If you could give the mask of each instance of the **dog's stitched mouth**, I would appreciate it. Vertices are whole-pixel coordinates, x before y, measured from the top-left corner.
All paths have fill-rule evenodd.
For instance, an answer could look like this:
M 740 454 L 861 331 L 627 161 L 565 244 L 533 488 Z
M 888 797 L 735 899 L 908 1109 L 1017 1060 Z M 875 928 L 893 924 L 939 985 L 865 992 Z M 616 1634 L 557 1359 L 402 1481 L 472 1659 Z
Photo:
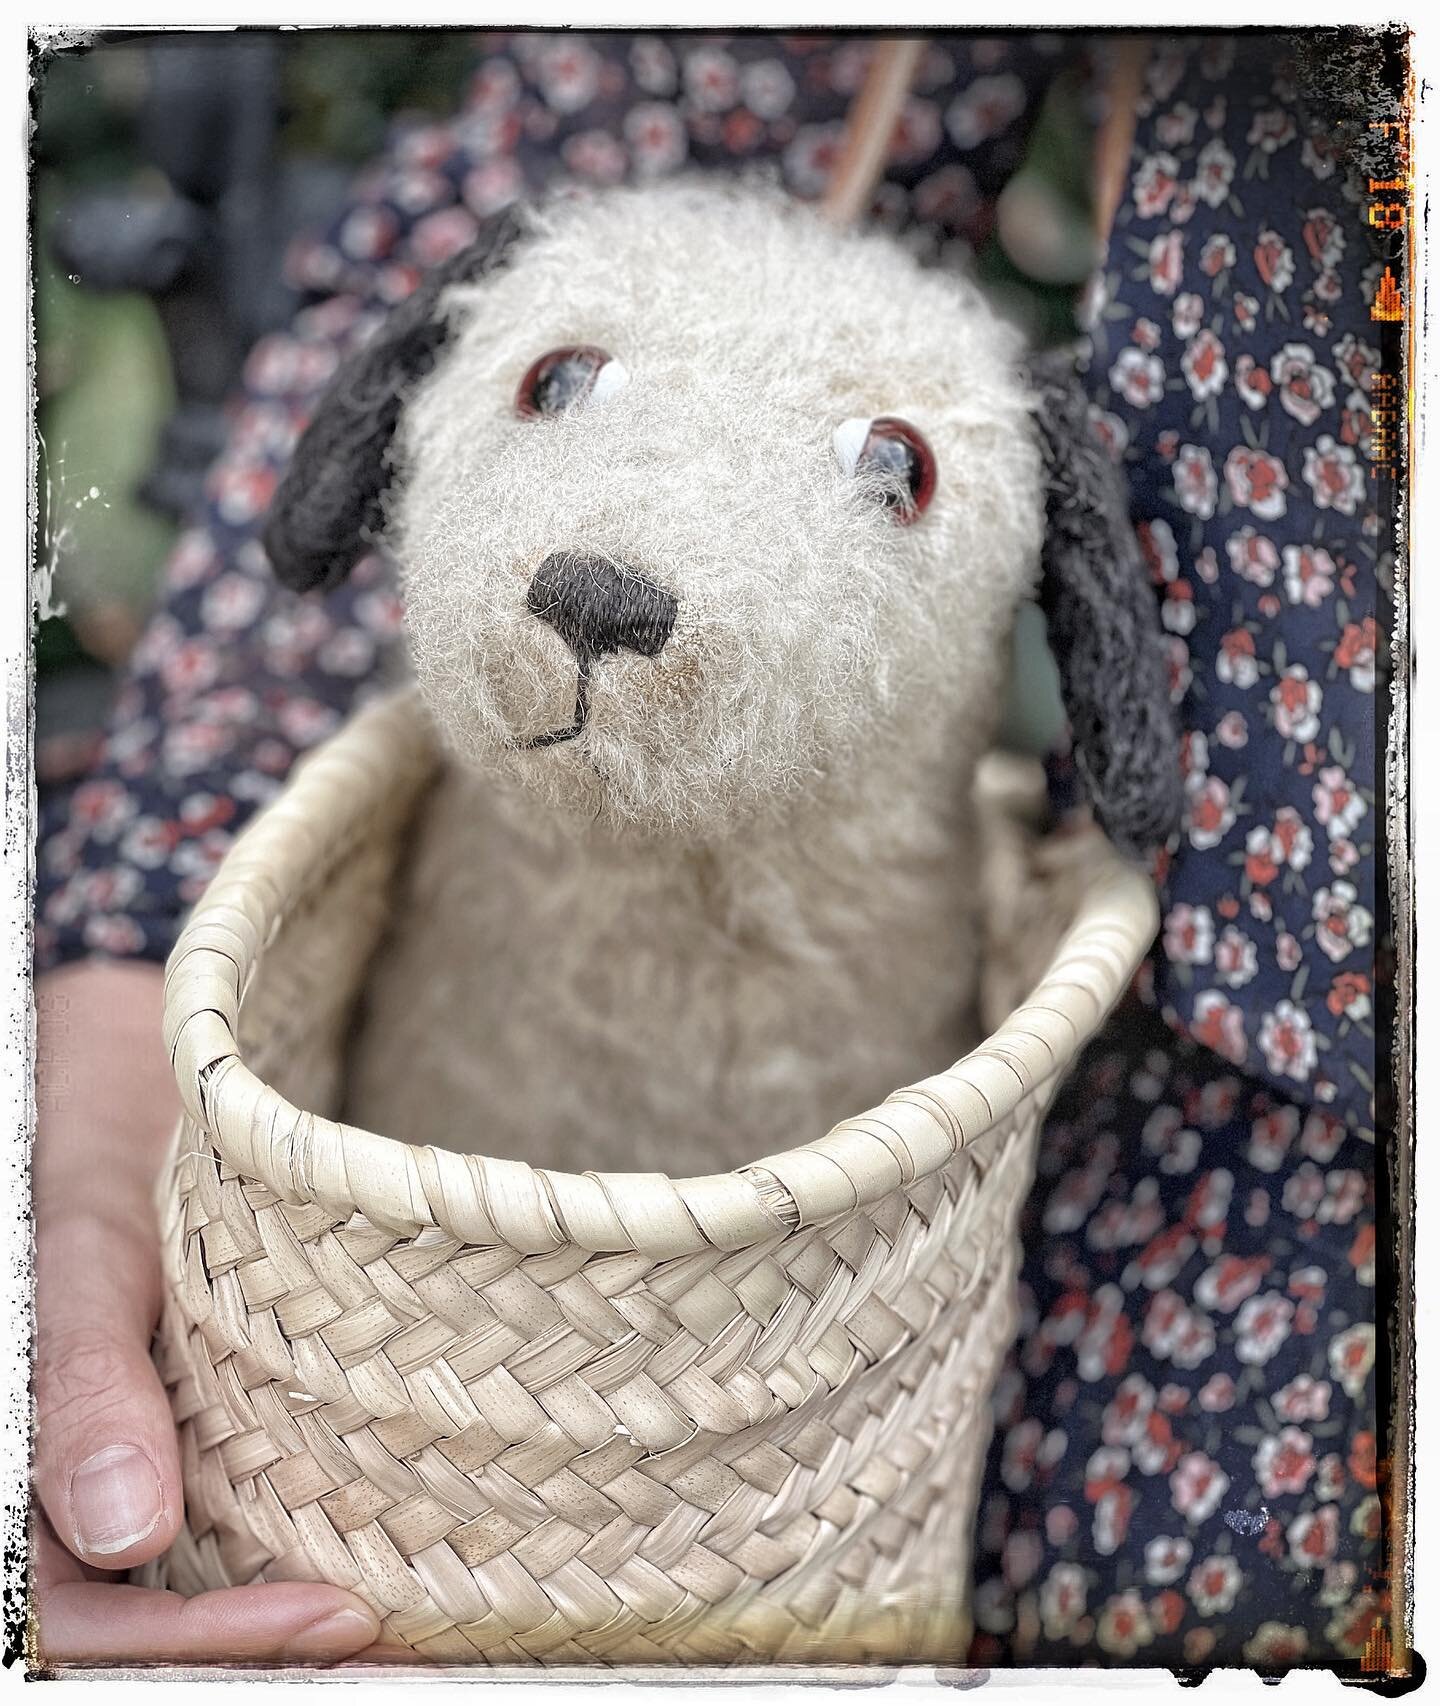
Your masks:
M 578 660 L 578 669 L 575 708 L 571 725 L 527 740 L 516 743 L 518 750 L 529 751 L 545 749 L 574 739 L 582 732 L 588 719 L 591 658 L 581 653 Z

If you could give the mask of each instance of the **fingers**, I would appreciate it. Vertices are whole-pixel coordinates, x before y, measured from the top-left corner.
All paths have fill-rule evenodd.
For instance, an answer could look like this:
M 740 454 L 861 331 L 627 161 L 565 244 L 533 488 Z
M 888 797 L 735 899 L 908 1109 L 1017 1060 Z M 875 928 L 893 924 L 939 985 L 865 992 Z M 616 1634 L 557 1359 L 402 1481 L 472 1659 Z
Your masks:
M 79 1214 L 37 1223 L 36 1416 L 34 1480 L 37 1494 L 60 1540 L 80 1559 L 106 1569 L 124 1569 L 159 1555 L 175 1538 L 182 1510 L 178 1452 L 170 1406 L 148 1351 L 157 1294 L 156 1257 L 140 1226 Z
M 121 1583 L 59 1582 L 37 1592 L 38 1642 L 42 1664 L 115 1664 L 141 1661 L 210 1664 L 263 1661 L 320 1664 L 337 1662 L 373 1644 L 379 1631 L 379 1620 L 362 1601 L 337 1589 L 302 1583 L 264 1584 L 212 1591 L 190 1598 Z

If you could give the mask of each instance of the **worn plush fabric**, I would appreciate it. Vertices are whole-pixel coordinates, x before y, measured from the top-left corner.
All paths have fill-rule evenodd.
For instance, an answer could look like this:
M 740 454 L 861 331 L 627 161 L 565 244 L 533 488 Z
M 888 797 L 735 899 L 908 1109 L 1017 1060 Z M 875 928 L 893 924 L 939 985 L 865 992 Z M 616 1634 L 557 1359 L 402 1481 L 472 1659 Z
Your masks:
M 974 766 L 995 738 L 1015 613 L 1038 577 L 1047 480 L 1016 332 L 968 279 L 920 265 L 884 233 L 841 230 L 775 186 L 698 178 L 556 200 L 528 212 L 505 262 L 435 304 L 454 326 L 445 352 L 408 391 L 392 447 L 384 540 L 399 566 L 409 656 L 428 712 L 459 766 L 443 811 L 430 814 L 402 922 L 371 980 L 350 1109 L 356 1122 L 423 1143 L 457 1141 L 567 1169 L 724 1171 L 827 1128 L 973 1046 L 980 896 L 953 873 L 975 862 Z M 303 449 L 277 500 L 283 513 L 353 460 L 357 480 L 374 478 L 371 397 L 392 363 L 386 327 L 316 410 L 317 467 Z M 922 515 L 899 525 L 889 489 L 836 454 L 836 428 L 889 415 L 913 423 L 940 472 Z M 516 415 L 516 389 L 545 352 L 580 345 L 612 352 L 610 388 L 548 419 Z M 666 621 L 607 635 L 606 597 L 645 583 L 670 602 Z M 1159 715 L 1167 712 L 1153 603 L 1133 549 L 1128 609 L 1146 603 Z M 590 614 L 576 627 L 556 610 L 568 587 Z M 1125 727 L 1145 698 L 1130 694 L 1112 708 Z M 1173 777 L 1174 730 L 1153 757 Z
M 1027 1321 L 1002 1398 L 981 1533 L 977 1657 L 987 1663 L 1195 1663 L 1345 1656 L 1360 1650 L 1378 1602 L 1367 1580 L 1376 1556 L 1372 1150 L 1335 1121 L 1365 1119 L 1366 1092 L 1346 1063 L 1365 1064 L 1375 821 L 1369 735 L 1377 643 L 1370 534 L 1355 476 L 1368 358 L 1358 221 L 1318 138 L 1303 132 L 1270 37 L 1246 35 L 1239 64 L 1197 42 L 1160 55 L 1109 262 L 1103 348 L 1090 379 L 1102 426 L 1121 431 L 1172 638 L 1191 785 L 1190 825 L 1168 873 L 1168 927 L 1155 969 L 1160 995 L 1204 1045 L 1188 1051 L 1138 1008 L 1119 1015 L 1083 1061 L 1043 1142 L 1025 1271 Z M 770 156 L 801 195 L 821 188 L 865 47 L 826 39 L 632 40 L 567 35 L 490 48 L 457 120 L 401 132 L 343 220 L 296 256 L 302 278 L 331 297 L 254 352 L 230 450 L 213 477 L 210 502 L 169 565 L 164 599 L 122 692 L 100 767 L 69 801 L 49 799 L 42 831 L 37 949 L 42 964 L 102 951 L 159 957 L 240 824 L 363 692 L 373 691 L 399 626 L 396 598 L 374 558 L 327 598 L 302 601 L 274 587 L 255 532 L 297 424 L 370 314 L 471 238 L 478 219 L 560 169 L 592 179 Z M 937 258 L 985 233 L 1045 78 L 1075 47 L 1024 39 L 949 42 L 911 104 L 879 208 Z M 1226 1511 L 1270 1511 L 1255 1535 L 1226 1524 Z

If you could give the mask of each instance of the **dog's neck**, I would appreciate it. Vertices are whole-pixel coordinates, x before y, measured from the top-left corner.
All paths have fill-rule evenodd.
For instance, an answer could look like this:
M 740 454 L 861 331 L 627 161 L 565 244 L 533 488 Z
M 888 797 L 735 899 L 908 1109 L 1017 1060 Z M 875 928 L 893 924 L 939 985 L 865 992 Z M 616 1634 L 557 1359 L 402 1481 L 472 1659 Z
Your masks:
M 693 888 L 697 907 L 724 919 L 738 932 L 762 917 L 772 929 L 782 896 L 793 908 L 797 929 L 807 928 L 806 914 L 828 917 L 832 928 L 843 930 L 846 902 L 864 888 L 869 898 L 856 915 L 874 918 L 877 891 L 891 884 L 897 905 L 918 902 L 915 886 L 946 870 L 961 888 L 965 872 L 955 872 L 956 857 L 968 844 L 974 770 L 985 744 L 972 721 L 967 728 L 934 729 L 924 743 L 888 747 L 883 753 L 816 777 L 806 791 L 727 827 L 723 835 L 700 838 L 618 831 L 601 823 L 561 818 L 553 809 L 521 791 L 478 778 L 477 785 L 494 789 L 494 803 L 512 832 L 539 847 L 562 853 L 571 848 L 578 862 L 597 874 L 610 873 L 638 894 L 649 885 Z

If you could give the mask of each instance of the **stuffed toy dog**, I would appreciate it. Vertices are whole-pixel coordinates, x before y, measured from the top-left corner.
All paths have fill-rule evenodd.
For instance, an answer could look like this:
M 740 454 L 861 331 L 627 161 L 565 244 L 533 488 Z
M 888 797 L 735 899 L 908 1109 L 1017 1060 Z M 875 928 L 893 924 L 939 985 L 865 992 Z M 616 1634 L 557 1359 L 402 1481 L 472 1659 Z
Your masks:
M 379 542 L 397 559 L 417 688 L 453 759 L 418 833 L 391 932 L 371 974 L 346 1117 L 394 1136 L 570 1169 L 720 1171 L 808 1139 L 950 1062 L 977 1038 L 974 772 L 999 719 L 1017 605 L 1036 593 L 1046 611 L 1080 769 L 1102 826 L 1132 854 L 1163 840 L 1178 816 L 1179 767 L 1154 606 L 1114 473 L 1086 430 L 1084 403 L 1063 362 L 1044 373 L 972 283 L 921 267 L 889 237 L 837 232 L 812 209 L 754 185 L 683 183 L 564 199 L 503 215 L 417 289 L 337 375 L 298 445 L 267 525 L 270 562 L 292 589 L 331 586 Z

